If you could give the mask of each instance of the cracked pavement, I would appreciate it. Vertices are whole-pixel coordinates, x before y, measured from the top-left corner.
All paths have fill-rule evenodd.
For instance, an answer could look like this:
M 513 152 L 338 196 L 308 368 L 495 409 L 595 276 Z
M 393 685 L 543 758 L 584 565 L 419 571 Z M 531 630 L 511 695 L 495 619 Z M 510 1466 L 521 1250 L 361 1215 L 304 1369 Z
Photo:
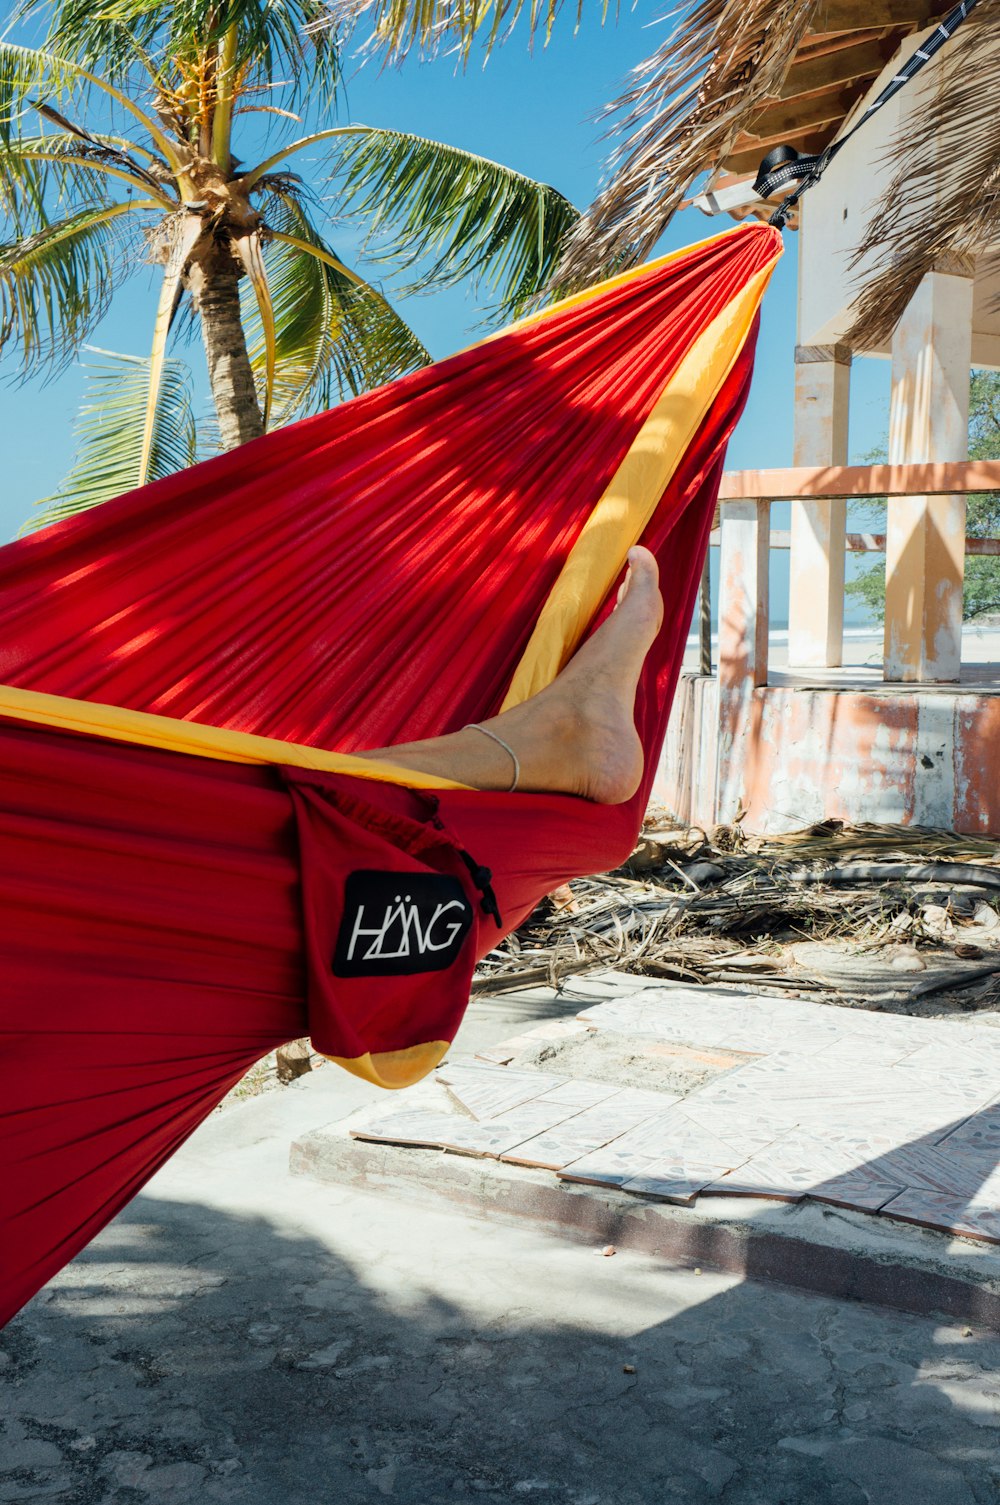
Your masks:
M 408 1505 L 538 1499 L 546 1505 L 649 1505 L 717 1501 L 730 1505 L 987 1505 L 1000 1499 L 1000 1338 L 938 1322 L 711 1274 L 667 1269 L 648 1257 L 623 1252 L 609 1258 L 531 1226 L 488 1225 L 455 1212 L 288 1176 L 290 1140 L 370 1100 L 375 1090 L 330 1069 L 214 1116 L 122 1216 L 0 1335 L 0 1500 L 25 1505 L 172 1505 L 398 1501 Z M 469 1050 L 525 1021 L 510 1001 L 474 1005 L 463 1047 Z

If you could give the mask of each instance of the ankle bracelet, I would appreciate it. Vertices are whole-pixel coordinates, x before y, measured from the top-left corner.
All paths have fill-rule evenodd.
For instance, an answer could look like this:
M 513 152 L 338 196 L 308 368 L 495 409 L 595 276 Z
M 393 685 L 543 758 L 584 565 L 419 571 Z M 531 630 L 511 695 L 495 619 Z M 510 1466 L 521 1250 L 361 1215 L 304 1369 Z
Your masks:
M 512 760 L 514 770 L 513 779 L 507 791 L 508 793 L 516 791 L 520 775 L 520 765 L 517 755 L 507 742 L 495 733 L 484 726 L 477 724 L 468 724 L 465 729 L 477 730 L 496 743 L 506 751 Z

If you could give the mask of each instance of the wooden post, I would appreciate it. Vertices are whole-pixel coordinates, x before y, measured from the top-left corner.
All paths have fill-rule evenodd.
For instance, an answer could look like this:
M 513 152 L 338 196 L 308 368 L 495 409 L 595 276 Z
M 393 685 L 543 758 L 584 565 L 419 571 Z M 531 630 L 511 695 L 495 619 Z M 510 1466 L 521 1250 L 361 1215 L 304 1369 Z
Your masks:
M 699 672 L 703 675 L 712 675 L 712 657 L 711 632 L 712 627 L 711 600 L 710 554 L 706 553 L 699 593 Z
M 842 662 L 846 516 L 845 500 L 814 500 L 793 504 L 791 515 L 789 622 L 789 663 L 802 666 L 838 667 Z M 851 350 L 843 344 L 796 347 L 795 358 L 794 460 L 796 466 L 843 465 L 847 463 Z
M 754 755 L 753 738 L 754 689 L 767 684 L 768 654 L 768 600 L 770 501 L 752 500 L 721 504 L 720 594 L 719 609 L 719 731 L 716 782 L 716 819 L 724 823 L 734 821 L 752 781 Z
M 888 501 L 886 560 L 885 680 L 900 682 L 952 682 L 960 679 L 966 507 L 964 495 L 902 498 Z M 967 457 L 972 327 L 972 259 L 955 256 L 924 277 L 898 325 L 893 341 L 889 460 L 893 463 L 959 460 Z

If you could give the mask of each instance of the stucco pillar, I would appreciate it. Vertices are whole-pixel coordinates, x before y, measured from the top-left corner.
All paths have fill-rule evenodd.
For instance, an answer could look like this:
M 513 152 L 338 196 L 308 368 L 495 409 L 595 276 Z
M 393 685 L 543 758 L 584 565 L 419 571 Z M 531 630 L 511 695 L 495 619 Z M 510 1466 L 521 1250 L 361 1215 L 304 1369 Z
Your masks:
M 973 265 L 970 258 L 954 256 L 924 277 L 897 327 L 893 340 L 889 456 L 892 463 L 962 460 L 968 456 L 968 420 L 972 333 Z M 901 682 L 948 682 L 960 679 L 966 504 L 963 495 L 889 499 L 887 520 L 884 679 Z
M 722 502 L 720 510 L 721 528 L 719 610 L 719 727 L 716 779 L 716 819 L 721 822 L 732 822 L 750 793 L 756 761 L 755 689 L 767 684 L 768 654 L 768 587 L 770 544 L 769 502 L 765 501 Z
M 789 623 L 789 663 L 798 666 L 838 666 L 842 663 L 846 517 L 846 500 L 794 501 L 791 512 Z M 847 464 L 851 351 L 845 344 L 798 346 L 795 353 L 794 464 L 798 466 L 836 466 Z

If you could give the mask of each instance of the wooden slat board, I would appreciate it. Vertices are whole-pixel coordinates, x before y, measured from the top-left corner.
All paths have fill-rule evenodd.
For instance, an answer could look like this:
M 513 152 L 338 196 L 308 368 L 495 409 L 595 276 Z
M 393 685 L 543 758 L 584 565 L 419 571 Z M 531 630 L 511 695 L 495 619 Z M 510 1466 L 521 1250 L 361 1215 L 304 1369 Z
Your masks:
M 830 0 L 817 16 L 817 29 L 804 38 L 777 98 L 768 102 L 744 121 L 742 130 L 723 166 L 727 173 L 744 174 L 755 171 L 760 159 L 773 145 L 786 143 L 808 154 L 819 151 L 836 137 L 850 112 L 898 50 L 906 36 L 946 14 L 949 4 L 934 0 Z

